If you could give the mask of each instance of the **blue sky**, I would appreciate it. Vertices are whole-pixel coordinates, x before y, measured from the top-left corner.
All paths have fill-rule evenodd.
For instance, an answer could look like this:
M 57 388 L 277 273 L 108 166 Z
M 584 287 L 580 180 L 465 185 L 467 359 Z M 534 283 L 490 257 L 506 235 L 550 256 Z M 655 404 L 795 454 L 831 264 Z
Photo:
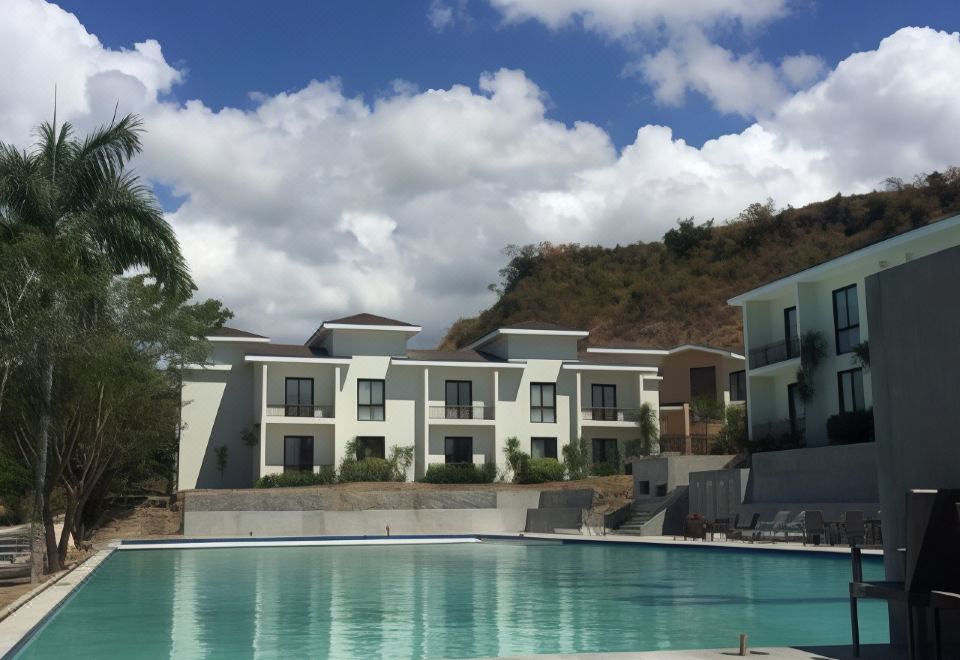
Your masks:
M 752 120 L 733 114 L 716 112 L 705 98 L 692 94 L 683 107 L 664 107 L 655 103 L 643 82 L 622 73 L 631 48 L 613 39 L 572 25 L 555 31 L 534 20 L 506 25 L 501 14 L 481 0 L 468 2 L 469 21 L 438 32 L 428 20 L 430 0 L 336 0 L 264 3 L 257 0 L 206 2 L 167 0 L 163 2 L 99 0 L 95 2 L 68 0 L 58 4 L 73 13 L 108 46 L 118 48 L 150 38 L 159 40 L 169 63 L 187 68 L 186 80 L 172 92 L 177 99 L 201 98 L 210 107 L 251 107 L 250 92 L 274 93 L 298 89 L 312 79 L 341 78 L 345 93 L 372 98 L 390 89 L 391 81 L 402 78 L 424 89 L 474 82 L 480 73 L 505 67 L 521 69 L 550 95 L 549 117 L 568 123 L 584 119 L 605 128 L 619 148 L 633 141 L 637 128 L 645 124 L 671 125 L 676 135 L 697 146 L 718 135 L 743 130 Z M 906 24 L 954 30 L 960 27 L 960 4 L 952 0 L 806 0 L 792 3 L 790 15 L 747 33 L 726 29 L 714 30 L 714 42 L 737 51 L 756 51 L 769 62 L 800 51 L 821 57 L 829 68 L 853 52 L 876 47 L 880 40 Z
M 285 341 L 302 341 L 322 320 L 364 311 L 423 324 L 419 345 L 436 343 L 456 318 L 475 314 L 496 300 L 486 285 L 496 281 L 507 245 L 545 242 L 611 245 L 657 240 L 682 217 L 723 222 L 758 200 L 798 206 L 837 194 L 872 191 L 886 176 L 906 177 L 960 164 L 960 2 L 882 0 L 452 0 L 283 2 L 225 1 L 1 0 L 0 61 L 16 65 L 0 67 L 0 141 L 27 147 L 33 126 L 50 116 L 53 86 L 57 86 L 59 115 L 84 131 L 108 121 L 115 108 L 141 115 L 147 130 L 136 170 L 157 192 L 199 286 L 199 295 L 221 298 L 236 314 L 235 325 Z

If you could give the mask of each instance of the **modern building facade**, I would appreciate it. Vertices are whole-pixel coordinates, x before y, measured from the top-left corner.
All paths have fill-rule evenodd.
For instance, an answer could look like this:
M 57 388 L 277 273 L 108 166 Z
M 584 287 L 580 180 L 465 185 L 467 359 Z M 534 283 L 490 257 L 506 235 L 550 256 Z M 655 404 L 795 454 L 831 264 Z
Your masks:
M 749 431 L 753 439 L 766 435 L 791 434 L 806 446 L 828 445 L 827 420 L 838 413 L 871 409 L 874 402 L 871 381 L 857 355 L 858 347 L 869 348 L 869 321 L 864 298 L 865 277 L 960 244 L 960 216 L 953 216 L 876 243 L 736 296 L 728 303 L 742 308 L 744 335 L 747 358 L 746 382 Z M 825 356 L 809 377 L 810 391 L 804 396 L 798 381 L 802 338 L 809 332 L 820 338 L 825 346 Z M 918 290 L 918 295 L 931 295 Z
M 660 377 L 657 366 L 636 358 L 578 352 L 578 342 L 587 338 L 588 332 L 544 323 L 523 323 L 497 329 L 460 351 L 408 350 L 407 343 L 421 327 L 366 313 L 323 323 L 303 345 L 275 344 L 265 337 L 225 327 L 209 338 L 213 350 L 209 364 L 191 366 L 184 372 L 178 489 L 251 486 L 260 476 L 294 470 L 314 471 L 339 464 L 349 443 L 355 439 L 365 455 L 388 457 L 393 447 L 414 447 L 414 462 L 409 478 L 420 478 L 432 463 L 506 464 L 503 451 L 507 438 L 518 437 L 522 449 L 535 457 L 562 458 L 562 448 L 575 438 L 586 438 L 594 463 L 610 462 L 617 451 L 622 458 L 627 442 L 640 437 L 635 413 L 647 402 L 659 416 Z
M 723 408 L 728 405 L 741 405 L 745 402 L 746 392 L 745 357 L 735 350 L 691 344 L 683 344 L 670 348 L 619 347 L 591 347 L 586 349 L 589 355 L 634 359 L 658 368 L 662 379 L 660 393 L 660 439 L 661 451 L 666 453 L 707 454 L 714 439 L 722 427 L 721 417 Z

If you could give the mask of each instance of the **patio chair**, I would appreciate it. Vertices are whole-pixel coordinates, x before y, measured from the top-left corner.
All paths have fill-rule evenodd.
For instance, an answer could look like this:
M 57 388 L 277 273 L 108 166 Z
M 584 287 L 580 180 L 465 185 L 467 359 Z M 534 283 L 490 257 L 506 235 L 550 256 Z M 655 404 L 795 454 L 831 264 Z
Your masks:
M 851 546 L 864 543 L 866 534 L 866 529 L 864 521 L 864 513 L 860 510 L 851 510 L 844 513 L 841 519 L 841 540 L 846 542 Z
M 822 511 L 815 510 L 805 512 L 802 531 L 803 535 L 803 545 L 810 543 L 816 545 L 820 545 L 820 540 L 825 534 L 825 529 Z
M 803 538 L 805 521 L 807 515 L 807 511 L 802 511 L 791 521 L 785 523 L 783 527 L 784 537 L 785 540 L 789 540 L 791 534 Z
M 933 596 L 933 592 L 952 594 L 960 591 L 960 562 L 955 561 L 960 554 L 960 516 L 957 512 L 957 506 L 960 501 L 960 490 L 912 490 L 907 492 L 906 513 L 905 581 L 884 581 L 868 582 L 863 580 L 860 548 L 855 545 L 851 548 L 853 579 L 849 586 L 853 649 L 855 658 L 860 655 L 857 600 L 862 599 L 876 599 L 900 603 L 906 608 L 908 657 L 912 660 L 916 657 L 915 610 L 930 606 L 935 597 L 938 603 L 952 603 L 951 596 Z
M 728 528 L 726 536 L 727 540 L 742 540 L 746 537 L 753 534 L 759 518 L 759 514 L 755 513 L 751 516 L 742 516 L 739 512 L 736 516 L 732 527 Z
M 761 540 L 765 531 L 770 532 L 771 538 L 779 531 L 784 529 L 790 515 L 790 511 L 779 511 L 772 520 L 765 521 L 761 521 L 757 526 L 754 536 L 754 540 Z

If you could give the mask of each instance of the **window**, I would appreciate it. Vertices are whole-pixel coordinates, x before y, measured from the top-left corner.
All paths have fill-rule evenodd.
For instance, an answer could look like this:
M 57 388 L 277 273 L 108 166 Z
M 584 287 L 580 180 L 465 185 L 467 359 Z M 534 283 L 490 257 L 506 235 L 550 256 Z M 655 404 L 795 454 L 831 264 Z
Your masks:
M 284 436 L 284 472 L 312 472 L 313 468 L 313 437 L 309 436 Z
M 616 385 L 594 384 L 591 389 L 592 391 L 592 420 L 598 420 L 613 421 L 617 420 Z
M 690 389 L 691 401 L 702 400 L 717 401 L 717 395 L 716 370 L 712 365 L 709 367 L 690 368 Z
M 311 417 L 314 415 L 313 410 L 313 390 L 314 382 L 312 378 L 286 378 L 285 383 L 285 416 L 300 417 Z
M 358 382 L 358 408 L 357 419 L 363 421 L 383 421 L 385 418 L 385 400 L 384 396 L 385 384 L 383 380 L 368 380 L 360 379 Z
M 551 383 L 532 383 L 531 388 L 530 403 L 531 407 L 530 414 L 530 422 L 552 423 L 556 422 L 555 384 Z
M 533 437 L 531 440 L 531 458 L 549 458 L 558 459 L 557 444 L 557 438 L 553 437 Z
M 739 371 L 731 372 L 729 376 L 730 401 L 746 401 L 746 377 L 745 370 L 741 370 Z
M 385 459 L 385 438 L 381 436 L 357 436 L 357 461 L 367 458 L 376 458 Z
M 795 306 L 784 309 L 783 315 L 784 321 L 784 336 L 786 347 L 786 355 L 788 359 L 799 356 L 798 328 L 797 317 L 797 309 Z
M 841 413 L 864 410 L 865 406 L 863 387 L 862 369 L 859 368 L 850 370 L 838 372 L 839 409 Z
M 833 291 L 833 309 L 834 313 L 836 350 L 838 355 L 851 352 L 854 346 L 860 342 L 859 318 L 857 287 L 855 284 Z
M 445 384 L 445 416 L 449 419 L 473 419 L 473 414 L 472 385 L 472 381 L 464 381 L 448 380 Z
M 445 437 L 445 463 L 450 464 L 472 464 L 473 460 L 472 438 L 468 437 Z
M 617 456 L 617 439 L 602 439 L 596 438 L 592 440 L 593 458 L 593 463 L 612 463 L 616 462 Z

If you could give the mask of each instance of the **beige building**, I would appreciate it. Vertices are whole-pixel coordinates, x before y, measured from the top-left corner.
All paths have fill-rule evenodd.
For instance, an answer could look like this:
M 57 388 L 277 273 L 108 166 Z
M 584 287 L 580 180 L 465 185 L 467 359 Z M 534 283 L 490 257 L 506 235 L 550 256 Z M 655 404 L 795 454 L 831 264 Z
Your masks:
M 588 355 L 613 359 L 628 359 L 655 367 L 662 378 L 660 390 L 660 450 L 665 453 L 707 454 L 714 439 L 722 427 L 722 409 L 728 405 L 743 405 L 745 398 L 745 358 L 740 353 L 727 349 L 691 344 L 684 344 L 669 348 L 613 347 L 592 347 L 587 349 Z
M 184 373 L 178 488 L 250 487 L 259 476 L 293 470 L 312 470 L 339 464 L 348 443 L 355 439 L 368 455 L 389 456 L 392 446 L 414 446 L 415 457 L 409 478 L 419 478 L 431 463 L 492 463 L 505 468 L 503 448 L 508 437 L 518 437 L 522 449 L 537 457 L 562 458 L 562 448 L 574 438 L 587 438 L 594 462 L 607 462 L 640 434 L 635 419 L 640 406 L 648 402 L 659 416 L 660 380 L 658 365 L 631 357 L 578 352 L 578 343 L 589 336 L 585 331 L 536 322 L 498 328 L 461 351 L 409 350 L 406 342 L 422 329 L 415 325 L 366 314 L 324 322 L 303 345 L 273 344 L 268 338 L 225 327 L 208 338 L 214 348 L 208 364 L 191 366 Z

